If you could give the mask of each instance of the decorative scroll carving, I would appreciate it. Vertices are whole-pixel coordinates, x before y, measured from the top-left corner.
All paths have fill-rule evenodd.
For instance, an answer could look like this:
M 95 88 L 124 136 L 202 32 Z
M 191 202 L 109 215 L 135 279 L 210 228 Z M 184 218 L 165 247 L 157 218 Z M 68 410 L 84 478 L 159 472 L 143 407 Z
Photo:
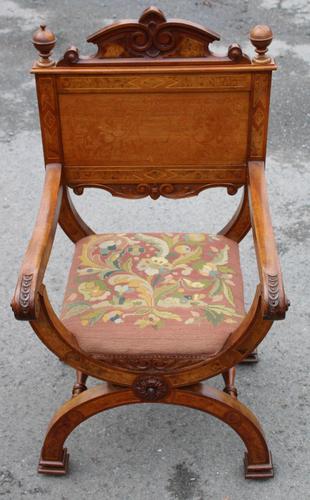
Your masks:
M 114 367 L 117 367 L 131 371 L 161 373 L 176 371 L 178 371 L 191 366 L 196 366 L 200 363 L 204 363 L 207 359 L 207 355 L 195 356 L 175 356 L 171 355 L 169 356 L 147 355 L 109 355 L 103 356 L 101 355 L 99 359 Z
M 267 274 L 268 294 L 268 299 L 269 309 L 271 314 L 275 313 L 279 305 L 279 293 L 280 295 L 279 286 L 279 278 L 277 274 L 275 275 L 271 275 Z
M 61 149 L 59 141 L 57 121 L 57 107 L 54 84 L 54 79 L 51 77 L 40 76 L 37 81 L 40 108 L 41 124 L 46 163 L 49 162 L 59 161 L 61 158 L 60 151 Z
M 200 25 L 180 19 L 166 19 L 162 11 L 154 7 L 150 7 L 144 11 L 138 21 L 132 20 L 121 21 L 105 27 L 88 37 L 87 41 L 97 45 L 97 53 L 91 57 L 80 57 L 78 50 L 74 47 L 70 47 L 56 66 L 85 65 L 103 64 L 114 59 L 143 58 L 147 59 L 164 58 L 203 58 L 208 59 L 213 63 L 222 63 L 227 64 L 242 63 L 251 64 L 249 57 L 244 54 L 236 43 L 229 47 L 228 56 L 218 57 L 211 53 L 209 49 L 209 44 L 220 39 L 218 34 Z
M 80 195 L 83 194 L 84 187 L 98 187 L 108 191 L 114 196 L 125 198 L 131 198 L 135 199 L 142 198 L 149 196 L 155 200 L 162 196 L 175 199 L 196 196 L 202 191 L 211 187 L 226 187 L 228 194 L 232 195 L 236 194 L 240 186 L 233 184 L 226 183 L 220 184 L 173 184 L 169 183 L 161 184 L 153 184 L 142 183 L 138 184 L 100 184 L 96 185 L 92 184 L 85 186 L 78 185 L 73 187 L 74 194 Z
M 210 54 L 208 46 L 214 41 L 220 39 L 219 35 L 198 25 L 180 20 L 175 20 L 167 21 L 162 11 L 154 7 L 151 7 L 143 12 L 138 22 L 130 22 L 118 23 L 105 28 L 88 37 L 87 41 L 98 45 L 98 51 L 95 57 L 102 58 L 113 55 L 118 54 L 118 57 L 137 57 L 146 56 L 154 58 L 159 56 L 164 57 L 170 55 L 185 57 L 202 57 Z
M 143 400 L 148 401 L 155 401 L 161 399 L 168 394 L 169 388 L 166 382 L 162 379 L 158 377 L 154 376 L 139 376 L 135 381 L 132 387 L 134 392 L 137 396 Z
M 21 310 L 21 312 L 26 315 L 29 311 L 30 305 L 30 294 L 31 286 L 33 278 L 33 274 L 23 274 L 21 283 L 20 292 L 19 303 Z
M 261 159 L 265 156 L 268 119 L 269 105 L 269 98 L 270 78 L 270 74 L 263 73 L 254 75 L 253 98 L 253 110 L 252 119 L 251 142 L 251 146 L 250 150 L 251 158 Z

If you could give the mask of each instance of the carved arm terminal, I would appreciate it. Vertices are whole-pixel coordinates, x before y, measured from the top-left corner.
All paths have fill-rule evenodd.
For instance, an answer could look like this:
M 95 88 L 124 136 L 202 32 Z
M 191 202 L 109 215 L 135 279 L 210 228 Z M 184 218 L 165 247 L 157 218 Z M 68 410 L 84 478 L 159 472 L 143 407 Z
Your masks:
M 38 214 L 33 233 L 24 257 L 13 299 L 11 304 L 15 317 L 20 320 L 32 320 L 37 318 L 38 312 L 38 308 L 37 293 L 42 282 L 52 246 L 57 225 L 62 196 L 61 173 L 62 168 L 61 164 L 48 164 L 46 168 L 45 181 Z
M 267 189 L 265 175 L 264 162 L 260 161 L 250 161 L 248 166 L 249 184 L 250 210 L 253 235 L 262 292 L 262 301 L 263 315 L 264 319 L 279 320 L 284 318 L 289 305 L 284 289 L 279 258 L 272 226 L 271 218 L 268 201 Z

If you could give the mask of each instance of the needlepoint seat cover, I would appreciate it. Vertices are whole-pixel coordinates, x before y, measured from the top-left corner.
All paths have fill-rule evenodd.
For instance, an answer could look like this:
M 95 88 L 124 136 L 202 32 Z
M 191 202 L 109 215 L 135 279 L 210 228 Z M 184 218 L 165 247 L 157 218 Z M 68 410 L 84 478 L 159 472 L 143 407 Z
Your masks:
M 105 359 L 111 356 L 174 356 L 188 358 L 200 356 L 211 357 L 220 350 L 232 331 L 238 327 L 244 316 L 243 287 L 238 247 L 237 243 L 224 236 L 201 233 L 120 233 L 112 234 L 91 235 L 77 242 L 67 285 L 62 312 L 62 321 L 75 336 L 81 349 L 96 358 Z

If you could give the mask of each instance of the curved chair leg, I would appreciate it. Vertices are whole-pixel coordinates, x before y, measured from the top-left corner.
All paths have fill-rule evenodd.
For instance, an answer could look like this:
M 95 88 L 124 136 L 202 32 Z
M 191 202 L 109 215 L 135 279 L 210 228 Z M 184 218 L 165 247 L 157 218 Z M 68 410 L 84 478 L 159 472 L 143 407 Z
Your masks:
M 261 426 L 253 413 L 244 405 L 235 399 L 221 391 L 203 384 L 198 384 L 188 388 L 179 389 L 176 391 L 173 403 L 186 406 L 204 411 L 216 417 L 230 426 L 242 439 L 247 449 L 244 460 L 245 472 L 245 478 L 250 479 L 270 478 L 273 477 L 273 467 L 271 454 L 267 445 Z
M 69 456 L 67 449 L 62 446 L 70 433 L 81 423 L 92 416 L 107 409 L 131 403 L 139 402 L 138 398 L 134 396 L 131 390 L 125 388 L 117 387 L 107 383 L 104 383 L 84 391 L 61 406 L 55 414 L 50 422 L 46 435 L 42 449 L 38 469 L 39 473 L 62 475 L 67 473 Z
M 267 478 L 273 476 L 273 470 L 271 456 L 260 425 L 255 416 L 242 404 L 228 395 L 214 388 L 208 387 L 203 384 L 197 384 L 187 388 L 172 388 L 166 396 L 155 402 L 180 405 L 198 409 L 216 417 L 227 424 L 239 434 L 247 449 L 245 456 L 245 478 Z M 73 430 L 81 423 L 93 415 L 108 409 L 127 404 L 144 402 L 129 388 L 123 388 L 104 383 L 83 392 L 79 395 L 65 403 L 56 413 L 50 423 L 42 449 L 38 470 L 40 473 L 51 474 L 65 474 L 67 471 L 69 454 L 63 446 L 66 439 Z

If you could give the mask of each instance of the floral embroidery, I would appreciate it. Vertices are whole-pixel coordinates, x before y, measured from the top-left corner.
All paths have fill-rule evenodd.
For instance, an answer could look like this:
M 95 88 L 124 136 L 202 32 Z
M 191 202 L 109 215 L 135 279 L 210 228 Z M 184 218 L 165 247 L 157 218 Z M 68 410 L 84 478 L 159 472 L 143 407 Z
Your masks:
M 88 237 L 82 244 L 79 266 L 73 282 L 69 287 L 62 315 L 63 319 L 78 317 L 83 326 L 93 326 L 100 321 L 124 325 L 133 324 L 140 328 L 151 327 L 159 329 L 170 322 L 189 325 L 210 322 L 214 327 L 223 323 L 234 324 L 239 323 L 243 310 L 236 308 L 233 290 L 236 284 L 234 280 L 235 271 L 230 264 L 230 241 L 224 237 L 199 233 L 128 233 L 99 235 Z

